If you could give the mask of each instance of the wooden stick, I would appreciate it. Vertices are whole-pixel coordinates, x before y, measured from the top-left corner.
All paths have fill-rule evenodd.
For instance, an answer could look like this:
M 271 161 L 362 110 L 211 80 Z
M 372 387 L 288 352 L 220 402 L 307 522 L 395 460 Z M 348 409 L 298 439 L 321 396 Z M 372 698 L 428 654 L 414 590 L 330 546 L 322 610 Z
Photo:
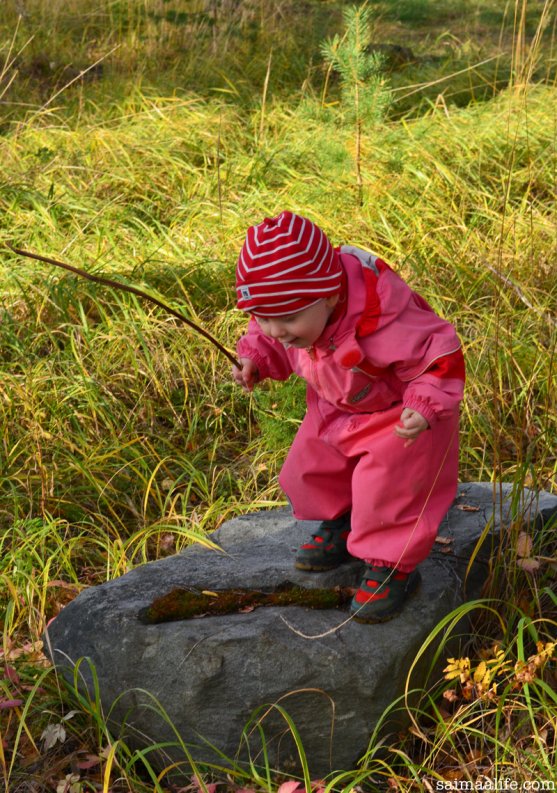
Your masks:
M 136 287 L 125 284 L 103 277 L 92 274 L 73 266 L 51 258 L 14 247 L 6 242 L 7 247 L 13 252 L 19 255 L 59 267 L 78 275 L 88 280 L 133 294 L 153 303 L 183 322 L 205 338 L 230 360 L 233 365 L 241 370 L 242 366 L 237 360 L 214 336 L 181 313 L 154 297 Z

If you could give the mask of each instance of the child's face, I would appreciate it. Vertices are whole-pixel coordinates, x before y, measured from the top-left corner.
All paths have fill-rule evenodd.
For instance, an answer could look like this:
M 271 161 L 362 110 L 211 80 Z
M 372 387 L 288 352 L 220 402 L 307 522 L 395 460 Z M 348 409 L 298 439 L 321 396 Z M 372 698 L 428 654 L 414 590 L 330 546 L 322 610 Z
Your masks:
M 311 306 L 293 314 L 273 317 L 254 316 L 264 334 L 282 343 L 287 347 L 306 348 L 311 347 L 317 339 L 321 336 L 338 300 L 338 295 L 323 299 Z

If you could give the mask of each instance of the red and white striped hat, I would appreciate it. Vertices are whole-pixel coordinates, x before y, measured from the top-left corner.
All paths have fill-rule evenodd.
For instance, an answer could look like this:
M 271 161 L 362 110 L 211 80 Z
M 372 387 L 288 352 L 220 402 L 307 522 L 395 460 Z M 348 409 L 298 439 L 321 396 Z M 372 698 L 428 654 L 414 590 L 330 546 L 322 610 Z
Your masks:
M 236 283 L 238 306 L 241 310 L 262 316 L 279 316 L 295 313 L 316 303 L 321 299 L 337 294 L 341 289 L 343 272 L 339 257 L 323 231 L 307 219 L 285 210 L 275 218 L 267 218 L 261 223 L 248 229 L 245 242 L 239 257 L 236 272 Z

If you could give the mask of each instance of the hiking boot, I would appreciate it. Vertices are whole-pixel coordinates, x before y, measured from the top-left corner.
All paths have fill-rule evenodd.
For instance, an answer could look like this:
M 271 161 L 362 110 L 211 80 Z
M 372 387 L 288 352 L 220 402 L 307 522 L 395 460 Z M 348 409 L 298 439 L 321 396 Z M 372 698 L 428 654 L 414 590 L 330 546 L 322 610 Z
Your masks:
M 373 565 L 367 565 L 359 588 L 352 600 L 350 612 L 356 621 L 364 623 L 374 623 L 387 621 L 399 613 L 408 597 L 415 592 L 421 580 L 420 573 L 416 570 L 411 573 L 403 573 L 393 568 Z
M 308 541 L 298 549 L 295 558 L 295 567 L 302 570 L 323 571 L 337 567 L 352 558 L 345 547 L 350 530 L 350 512 L 336 519 L 323 521 Z

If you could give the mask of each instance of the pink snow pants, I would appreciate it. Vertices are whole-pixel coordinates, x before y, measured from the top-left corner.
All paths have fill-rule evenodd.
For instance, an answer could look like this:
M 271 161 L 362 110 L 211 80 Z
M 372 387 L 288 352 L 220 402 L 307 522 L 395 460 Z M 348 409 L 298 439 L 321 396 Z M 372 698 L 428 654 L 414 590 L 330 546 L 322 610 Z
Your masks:
M 435 423 L 432 428 L 421 433 L 411 446 L 405 447 L 405 440 L 393 434 L 403 408 L 400 403 L 383 411 L 367 414 L 343 412 L 320 399 L 310 390 L 308 397 L 308 409 L 278 479 L 292 505 L 294 517 L 301 520 L 332 520 L 351 509 L 351 530 L 348 540 L 349 554 L 372 563 L 396 567 L 403 572 L 409 572 L 429 555 L 439 526 L 456 495 L 458 468 L 458 412 Z

